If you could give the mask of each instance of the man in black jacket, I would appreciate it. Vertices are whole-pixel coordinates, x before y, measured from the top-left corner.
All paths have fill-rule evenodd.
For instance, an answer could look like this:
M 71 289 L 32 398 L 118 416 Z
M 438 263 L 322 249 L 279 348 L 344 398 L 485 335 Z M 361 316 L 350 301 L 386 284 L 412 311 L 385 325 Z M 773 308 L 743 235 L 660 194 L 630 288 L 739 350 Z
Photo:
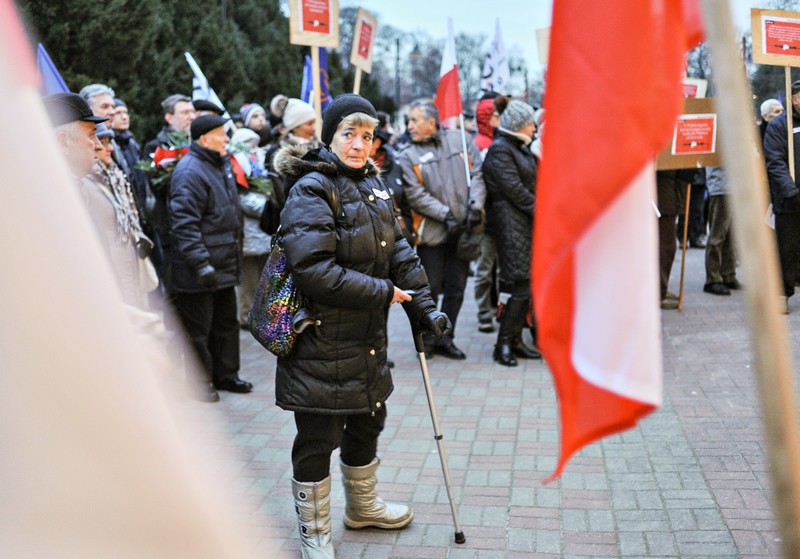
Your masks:
M 794 156 L 794 178 L 790 172 L 788 158 L 787 115 L 784 113 L 774 118 L 767 127 L 764 139 L 764 152 L 767 168 L 770 192 L 775 216 L 775 229 L 782 275 L 783 289 L 782 309 L 785 314 L 789 313 L 788 300 L 794 293 L 795 281 L 800 253 L 800 188 L 798 188 L 797 173 L 800 169 L 800 145 L 796 127 L 793 134 Z M 792 82 L 792 95 L 791 100 L 794 126 L 800 125 L 800 80 Z
M 171 265 L 175 307 L 189 339 L 208 377 L 198 397 L 208 401 L 218 401 L 217 389 L 243 393 L 251 392 L 252 385 L 238 377 L 240 363 L 238 310 L 234 287 L 240 283 L 242 260 L 242 213 L 235 182 L 227 155 L 228 138 L 224 126 L 228 119 L 215 115 L 206 115 L 195 119 L 191 126 L 192 143 L 188 154 L 179 161 L 171 178 L 168 197 L 168 212 L 172 253 Z

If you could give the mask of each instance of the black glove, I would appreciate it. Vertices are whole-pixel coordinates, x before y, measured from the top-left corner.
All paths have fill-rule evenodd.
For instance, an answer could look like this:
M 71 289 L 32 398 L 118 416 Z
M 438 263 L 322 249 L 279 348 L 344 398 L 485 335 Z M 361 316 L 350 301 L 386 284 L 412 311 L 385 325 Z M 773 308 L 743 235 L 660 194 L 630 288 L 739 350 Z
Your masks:
M 435 337 L 440 338 L 449 334 L 452 332 L 452 323 L 445 313 L 437 310 L 430 310 L 423 315 L 420 320 L 421 325 L 425 332 L 433 334 Z
M 483 220 L 482 210 L 470 209 L 468 213 L 468 222 L 471 229 L 478 226 L 482 224 Z
M 152 252 L 154 245 L 152 241 L 145 237 L 143 237 L 138 239 L 136 243 L 138 257 L 141 259 L 147 258 Z
M 444 222 L 446 230 L 447 239 L 452 240 L 456 239 L 461 233 L 463 229 L 462 225 L 457 219 L 452 212 L 453 211 L 448 211 Z
M 784 199 L 784 209 L 792 211 L 800 211 L 800 194 L 795 194 L 794 196 L 788 197 Z
M 217 286 L 217 276 L 215 268 L 211 264 L 207 264 L 198 269 L 197 274 L 197 280 L 201 287 L 208 288 L 213 288 Z

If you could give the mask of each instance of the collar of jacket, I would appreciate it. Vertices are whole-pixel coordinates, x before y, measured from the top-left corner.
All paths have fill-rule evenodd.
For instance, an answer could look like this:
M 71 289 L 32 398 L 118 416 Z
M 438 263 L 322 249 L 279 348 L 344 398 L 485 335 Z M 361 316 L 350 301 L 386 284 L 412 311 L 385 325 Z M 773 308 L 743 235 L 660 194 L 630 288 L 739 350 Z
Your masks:
M 127 146 L 132 138 L 132 133 L 128 130 L 120 132 L 115 131 L 114 139 L 116 140 L 119 145 L 123 146 Z
M 219 168 L 223 167 L 227 157 L 220 156 L 219 152 L 202 147 L 197 142 L 193 142 L 190 148 L 190 152 L 194 153 L 199 158 Z
M 277 152 L 274 159 L 274 167 L 277 173 L 286 177 L 292 182 L 311 172 L 317 172 L 330 176 L 343 175 L 358 179 L 362 179 L 368 176 L 376 176 L 380 175 L 380 170 L 370 159 L 364 168 L 356 170 L 346 166 L 331 152 L 326 148 L 322 148 L 306 151 L 303 146 L 286 146 Z M 347 174 L 355 171 L 353 175 Z
M 498 133 L 513 139 L 522 144 L 526 146 L 530 144 L 533 140 L 529 136 L 506 129 L 502 128 L 497 129 Z
M 420 145 L 420 146 L 428 144 L 432 144 L 437 147 L 441 145 L 442 137 L 441 139 L 442 131 L 438 128 L 432 135 L 418 142 L 411 142 L 415 145 Z

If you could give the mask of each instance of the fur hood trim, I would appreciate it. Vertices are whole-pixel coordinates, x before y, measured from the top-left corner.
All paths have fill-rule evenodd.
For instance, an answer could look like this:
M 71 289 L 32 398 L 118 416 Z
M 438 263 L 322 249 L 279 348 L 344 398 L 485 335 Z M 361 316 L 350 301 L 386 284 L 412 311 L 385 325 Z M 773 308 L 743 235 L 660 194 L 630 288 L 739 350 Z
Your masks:
M 293 146 L 282 147 L 274 156 L 274 168 L 278 174 L 296 180 L 303 176 L 312 172 L 318 172 L 325 175 L 332 176 L 338 175 L 339 171 L 335 162 L 336 156 L 325 148 L 309 151 L 303 146 Z M 370 158 L 366 163 L 367 170 L 365 176 L 380 176 L 380 170 Z

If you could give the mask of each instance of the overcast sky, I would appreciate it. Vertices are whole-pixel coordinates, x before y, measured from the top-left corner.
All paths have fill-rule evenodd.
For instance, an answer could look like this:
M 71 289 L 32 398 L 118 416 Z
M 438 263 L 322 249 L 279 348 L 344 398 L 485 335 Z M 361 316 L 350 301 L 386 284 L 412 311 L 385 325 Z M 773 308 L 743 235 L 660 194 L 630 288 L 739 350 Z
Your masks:
M 461 32 L 473 35 L 482 34 L 487 37 L 486 47 L 494 36 L 495 22 L 498 17 L 507 52 L 514 48 L 514 52 L 523 56 L 531 69 L 539 68 L 539 55 L 536 43 L 535 30 L 550 26 L 552 13 L 552 0 L 341 0 L 340 6 L 363 7 L 378 18 L 378 24 L 389 25 L 408 32 L 421 30 L 434 39 L 444 39 L 447 34 L 447 18 L 452 16 L 456 35 Z M 749 30 L 750 8 L 762 6 L 765 2 L 757 0 L 732 0 L 731 5 L 737 25 L 744 30 Z

